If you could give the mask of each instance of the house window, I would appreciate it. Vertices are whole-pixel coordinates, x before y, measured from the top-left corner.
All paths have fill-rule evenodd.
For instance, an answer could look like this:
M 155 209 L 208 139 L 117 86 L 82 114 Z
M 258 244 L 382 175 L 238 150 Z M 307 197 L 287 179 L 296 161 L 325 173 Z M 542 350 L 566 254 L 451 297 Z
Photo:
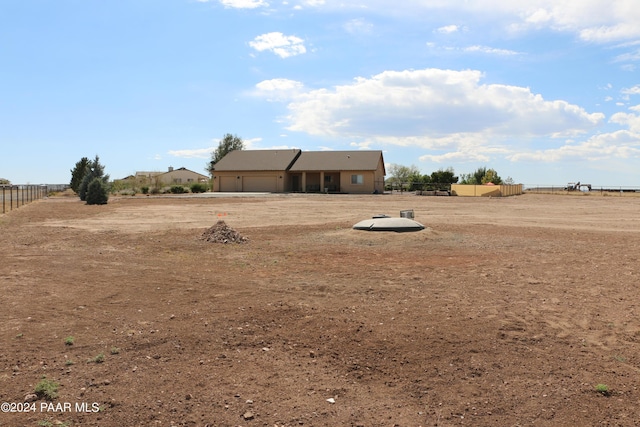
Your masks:
M 351 184 L 363 185 L 363 175 L 351 175 Z

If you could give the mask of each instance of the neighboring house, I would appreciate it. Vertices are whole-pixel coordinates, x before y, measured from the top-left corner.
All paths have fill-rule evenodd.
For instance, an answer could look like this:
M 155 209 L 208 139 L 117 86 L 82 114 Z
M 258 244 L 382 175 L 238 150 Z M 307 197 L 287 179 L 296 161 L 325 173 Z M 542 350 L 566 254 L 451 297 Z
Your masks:
M 383 192 L 385 171 L 382 151 L 326 151 L 304 152 L 298 148 L 287 150 L 239 150 L 231 151 L 216 164 L 214 170 L 213 191 L 226 192 L 319 192 L 366 193 Z
M 189 170 L 183 167 L 176 169 L 169 167 L 167 172 L 156 175 L 155 177 L 158 181 L 167 185 L 189 185 L 195 183 L 207 183 L 209 178 L 205 175 Z
M 134 177 L 137 182 L 145 182 L 149 183 L 153 181 L 153 177 L 154 178 L 158 175 L 162 174 L 164 172 L 152 171 L 139 171 L 137 172 L 136 172 Z M 125 178 L 129 180 L 130 177 Z
M 190 185 L 194 183 L 206 183 L 210 179 L 205 175 L 194 172 L 183 167 L 176 169 L 169 167 L 167 172 L 136 172 L 135 177 L 136 182 L 142 185 Z

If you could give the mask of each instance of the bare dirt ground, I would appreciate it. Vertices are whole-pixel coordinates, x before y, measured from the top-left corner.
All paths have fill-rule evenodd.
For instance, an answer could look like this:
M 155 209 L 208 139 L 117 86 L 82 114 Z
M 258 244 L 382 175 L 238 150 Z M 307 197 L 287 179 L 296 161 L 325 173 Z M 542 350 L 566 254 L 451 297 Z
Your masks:
M 508 198 L 423 197 L 406 195 L 285 195 L 248 198 L 113 197 L 106 206 L 86 206 L 75 198 L 47 198 L 0 216 L 0 402 L 23 402 L 43 376 L 60 384 L 55 399 L 31 402 L 26 413 L 0 412 L 0 426 L 634 426 L 640 424 L 640 323 L 639 314 L 640 197 L 526 195 Z M 354 223 L 380 213 L 396 216 L 404 209 L 414 209 L 416 219 L 428 228 L 414 233 L 367 232 L 350 229 Z M 241 244 L 210 243 L 199 237 L 220 219 L 249 240 Z M 595 391 L 599 383 L 607 386 L 606 392 Z

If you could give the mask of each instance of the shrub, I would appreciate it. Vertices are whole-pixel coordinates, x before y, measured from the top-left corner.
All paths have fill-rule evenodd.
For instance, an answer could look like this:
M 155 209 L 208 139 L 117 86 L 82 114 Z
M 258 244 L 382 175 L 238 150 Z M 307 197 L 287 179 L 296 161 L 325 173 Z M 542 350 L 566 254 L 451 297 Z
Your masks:
M 101 204 L 107 204 L 108 199 L 108 195 L 106 187 L 100 178 L 94 178 L 88 186 L 86 194 L 86 204 L 90 205 Z
M 206 184 L 200 183 L 195 183 L 190 186 L 191 193 L 203 193 L 207 191 L 208 189 Z
M 38 397 L 47 399 L 48 400 L 52 400 L 57 397 L 57 392 L 59 384 L 52 380 L 48 380 L 46 377 L 42 377 L 41 381 L 36 385 L 35 389 L 35 393 Z
M 141 192 L 144 194 L 148 194 L 149 192 L 149 187 L 147 186 L 142 186 L 141 188 Z
M 93 358 L 88 359 L 87 362 L 88 363 L 103 363 L 105 359 L 104 353 L 101 353 L 99 354 Z
M 607 385 L 603 384 L 598 384 L 597 386 L 596 384 L 595 390 L 596 392 L 608 397 L 609 395 L 610 397 L 611 393 Z
M 175 185 L 170 188 L 170 192 L 173 194 L 181 194 L 186 192 L 185 188 L 181 186 L 177 185 Z

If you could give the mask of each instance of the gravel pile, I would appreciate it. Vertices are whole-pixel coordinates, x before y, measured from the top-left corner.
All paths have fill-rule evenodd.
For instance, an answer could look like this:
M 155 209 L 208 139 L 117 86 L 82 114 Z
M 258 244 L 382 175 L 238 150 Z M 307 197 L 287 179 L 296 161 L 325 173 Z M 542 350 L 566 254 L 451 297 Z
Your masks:
M 249 240 L 233 229 L 228 226 L 223 220 L 219 220 L 216 224 L 208 229 L 202 234 L 201 239 L 209 242 L 216 243 L 245 243 Z

